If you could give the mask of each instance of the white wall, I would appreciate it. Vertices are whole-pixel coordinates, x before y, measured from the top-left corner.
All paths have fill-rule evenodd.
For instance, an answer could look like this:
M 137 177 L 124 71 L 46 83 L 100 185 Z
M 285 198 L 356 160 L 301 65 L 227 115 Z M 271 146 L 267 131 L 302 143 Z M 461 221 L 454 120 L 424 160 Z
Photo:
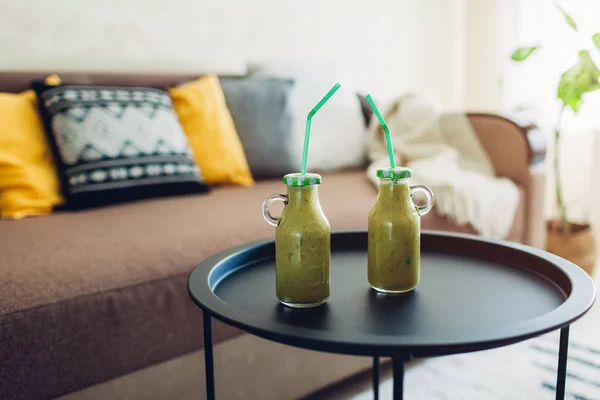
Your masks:
M 503 30 L 502 21 L 502 5 L 501 0 L 466 0 L 466 22 L 464 26 L 465 32 L 465 62 L 464 66 L 466 78 L 464 82 L 464 105 L 467 109 L 472 110 L 497 112 L 502 109 L 502 101 L 501 80 L 503 63 L 501 50 Z
M 438 95 L 447 106 L 458 106 L 460 102 L 460 82 L 455 79 L 462 55 L 455 50 L 453 42 L 463 32 L 456 27 L 462 15 L 457 8 L 465 0 L 374 0 L 370 2 L 354 0 L 223 0 L 219 1 L 177 0 L 0 0 L 0 70 L 60 70 L 241 72 L 247 61 L 267 60 L 271 61 L 324 60 L 339 63 L 358 89 L 371 92 L 379 98 L 388 100 L 408 89 L 425 90 Z
M 591 218 L 592 224 L 595 230 L 597 238 L 597 244 L 600 249 L 600 201 L 597 200 L 600 199 L 600 129 L 594 132 L 593 138 L 594 144 L 592 152 L 593 156 L 591 175 L 592 176 L 591 183 Z
M 594 190 L 600 190 L 598 186 L 600 182 L 600 165 L 597 161 L 600 148 L 600 141 L 596 139 L 597 133 L 592 130 L 574 130 L 565 132 L 561 137 L 560 164 L 564 200 L 566 205 L 569 219 L 578 222 L 589 222 L 600 216 L 597 202 L 592 201 Z M 552 157 L 554 150 L 552 141 L 550 142 L 547 165 L 549 174 L 546 190 L 545 213 L 547 217 L 558 217 L 558 212 L 555 197 L 555 184 Z

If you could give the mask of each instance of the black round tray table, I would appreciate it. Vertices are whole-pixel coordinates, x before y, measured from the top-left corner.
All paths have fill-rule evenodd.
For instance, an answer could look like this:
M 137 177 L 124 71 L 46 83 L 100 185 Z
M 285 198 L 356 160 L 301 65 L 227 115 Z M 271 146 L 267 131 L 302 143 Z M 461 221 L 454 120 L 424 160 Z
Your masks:
M 421 279 L 415 291 L 402 295 L 382 295 L 371 289 L 367 281 L 367 233 L 363 231 L 344 231 L 332 233 L 331 276 L 331 296 L 325 304 L 311 309 L 290 309 L 280 304 L 275 295 L 275 246 L 272 240 L 257 242 L 233 248 L 213 256 L 199 264 L 190 275 L 187 285 L 191 298 L 203 311 L 207 399 L 215 399 L 211 317 L 265 339 L 297 347 L 327 352 L 373 357 L 374 398 L 378 398 L 379 376 L 379 357 L 392 357 L 394 399 L 403 399 L 404 362 L 413 358 L 428 357 L 484 350 L 516 343 L 561 328 L 556 391 L 556 399 L 564 399 L 565 391 L 569 325 L 588 311 L 595 300 L 595 287 L 589 276 L 577 266 L 561 258 L 541 250 L 511 242 L 488 240 L 471 235 L 423 231 L 421 239 Z

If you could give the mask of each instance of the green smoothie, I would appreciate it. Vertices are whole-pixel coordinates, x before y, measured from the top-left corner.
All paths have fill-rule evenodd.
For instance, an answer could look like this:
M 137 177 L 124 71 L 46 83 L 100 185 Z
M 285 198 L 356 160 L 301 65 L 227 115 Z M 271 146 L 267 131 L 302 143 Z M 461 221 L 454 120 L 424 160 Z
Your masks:
M 375 290 L 385 293 L 399 293 L 411 291 L 418 285 L 420 273 L 420 215 L 418 209 L 411 200 L 411 189 L 408 178 L 398 179 L 385 177 L 383 173 L 377 173 L 380 178 L 379 194 L 375 204 L 369 213 L 368 222 L 368 282 Z M 410 170 L 397 168 L 397 171 L 409 171 L 407 174 L 400 174 L 397 176 L 410 176 Z M 432 207 L 428 205 L 427 211 Z
M 283 179 L 288 184 L 286 205 L 277 224 L 275 235 L 276 259 L 276 294 L 282 304 L 297 308 L 314 307 L 324 303 L 330 295 L 330 225 L 320 206 L 317 187 L 320 182 L 320 176 L 313 174 L 306 174 L 310 177 L 314 175 L 319 179 L 305 181 L 294 179 Z M 300 174 L 290 174 L 285 177 L 296 177 Z

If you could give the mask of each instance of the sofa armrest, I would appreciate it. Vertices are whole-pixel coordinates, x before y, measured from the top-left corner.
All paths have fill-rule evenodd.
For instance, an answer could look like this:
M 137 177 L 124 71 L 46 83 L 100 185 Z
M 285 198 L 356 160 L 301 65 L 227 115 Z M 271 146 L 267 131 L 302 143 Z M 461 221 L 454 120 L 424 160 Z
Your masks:
M 497 176 L 508 177 L 517 184 L 526 188 L 526 212 L 523 242 L 534 247 L 543 248 L 545 244 L 544 201 L 546 173 L 545 168 L 546 143 L 544 135 L 534 124 L 526 123 L 519 124 L 513 120 L 498 115 L 478 113 L 469 113 L 468 116 L 484 148 L 487 152 L 491 160 Z
M 506 177 L 523 186 L 528 186 L 530 177 L 530 166 L 544 163 L 546 150 L 546 145 L 544 136 L 534 124 L 520 124 L 510 119 L 498 115 L 481 113 L 467 113 L 468 117 L 484 148 L 489 156 L 497 176 Z
M 530 166 L 530 181 L 527 189 L 526 222 L 524 236 L 524 244 L 544 249 L 546 240 L 546 228 L 544 210 L 544 202 L 546 187 L 546 170 L 544 162 Z

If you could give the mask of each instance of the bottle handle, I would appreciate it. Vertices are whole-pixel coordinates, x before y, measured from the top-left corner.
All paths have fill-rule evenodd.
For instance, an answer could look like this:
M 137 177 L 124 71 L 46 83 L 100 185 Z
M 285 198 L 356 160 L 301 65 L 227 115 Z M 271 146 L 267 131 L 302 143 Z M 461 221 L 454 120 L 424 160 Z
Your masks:
M 421 206 L 414 205 L 420 216 L 426 215 L 432 208 L 434 203 L 434 195 L 432 191 L 426 186 L 420 185 L 410 186 L 411 203 L 412 201 L 412 197 L 414 193 L 420 192 L 424 194 L 427 200 L 425 205 Z
M 277 226 L 280 219 L 280 217 L 275 217 L 271 215 L 270 211 L 270 207 L 274 201 L 282 201 L 286 206 L 288 202 L 288 198 L 286 195 L 278 194 L 270 194 L 263 203 L 262 208 L 263 217 L 267 223 L 273 226 Z

